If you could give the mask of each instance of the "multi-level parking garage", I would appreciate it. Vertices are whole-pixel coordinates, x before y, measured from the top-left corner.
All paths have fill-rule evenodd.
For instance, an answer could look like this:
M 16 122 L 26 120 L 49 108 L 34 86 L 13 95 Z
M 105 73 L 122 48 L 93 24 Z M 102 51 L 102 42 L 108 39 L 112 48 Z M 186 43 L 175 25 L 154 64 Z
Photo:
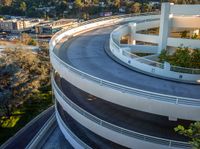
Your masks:
M 160 14 L 153 14 L 130 15 L 118 16 L 98 19 L 82 23 L 69 29 L 57 33 L 52 39 L 50 43 L 50 50 L 51 62 L 53 66 L 52 84 L 56 101 L 56 115 L 59 126 L 64 135 L 74 148 L 145 148 L 151 149 L 188 148 L 192 147 L 187 143 L 188 139 L 174 132 L 174 127 L 180 124 L 187 126 L 192 122 L 200 119 L 199 113 L 200 111 L 200 96 L 199 91 L 200 87 L 198 84 L 177 82 L 150 75 L 133 69 L 129 69 L 129 65 L 114 53 L 117 51 L 121 52 L 125 45 L 120 45 L 118 36 L 113 36 L 113 32 L 117 29 L 127 24 L 142 24 L 148 22 L 160 20 Z M 180 11 L 178 5 L 174 5 L 170 8 L 175 13 Z M 187 8 L 199 11 L 199 6 L 191 6 Z M 112 37 L 116 38 L 113 41 Z
M 167 3 L 162 5 L 162 11 L 160 19 L 149 20 L 144 22 L 131 22 L 127 24 L 122 25 L 113 31 L 110 36 L 110 47 L 112 54 L 116 57 L 121 61 L 133 69 L 150 75 L 172 80 L 185 82 L 190 83 L 199 84 L 200 80 L 200 69 L 196 68 L 188 68 L 172 65 L 167 62 L 162 63 L 158 61 L 160 53 L 167 50 L 167 53 L 173 53 L 179 47 L 186 47 L 192 50 L 199 50 L 200 44 L 199 40 L 200 16 L 199 17 L 200 11 L 199 5 L 179 5 L 179 6 Z M 124 37 L 128 37 L 128 44 L 120 45 L 120 39 L 123 39 Z M 185 38 L 181 37 L 184 32 L 187 34 Z M 142 54 L 147 56 L 139 56 Z M 151 32 L 154 31 L 154 33 Z

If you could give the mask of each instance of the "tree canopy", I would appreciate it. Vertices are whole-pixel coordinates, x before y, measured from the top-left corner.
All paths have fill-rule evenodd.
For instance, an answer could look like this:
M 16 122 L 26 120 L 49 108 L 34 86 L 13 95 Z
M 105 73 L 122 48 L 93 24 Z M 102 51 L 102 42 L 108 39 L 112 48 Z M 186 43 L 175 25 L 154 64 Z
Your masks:
M 63 17 L 65 12 L 69 15 L 82 16 L 82 13 L 89 13 L 89 15 L 96 15 L 99 13 L 103 11 L 107 12 L 108 11 L 112 11 L 113 13 L 118 12 L 120 7 L 125 7 L 126 9 L 126 13 L 137 12 L 151 11 L 153 8 L 149 5 L 148 1 L 136 1 L 136 2 L 128 0 L 123 1 L 119 0 L 107 0 L 103 1 L 104 2 L 105 6 L 103 6 L 98 2 L 103 2 L 98 0 L 74 0 L 74 4 L 69 3 L 72 1 L 68 0 L 0 0 L 0 12 L 1 14 L 12 15 L 25 15 L 29 17 L 54 17 L 58 16 L 59 17 Z M 49 11 L 45 10 L 46 7 L 52 7 L 52 10 Z M 45 8 L 43 9 L 39 9 L 37 8 Z
M 38 52 L 34 52 L 30 50 L 17 48 L 15 49 L 6 49 L 2 52 L 3 56 L 0 57 L 0 94 L 0 115 L 5 115 L 9 116 L 13 108 L 20 105 L 25 101 L 31 96 L 38 92 L 39 92 L 39 88 L 49 83 L 50 78 L 49 80 L 50 67 L 49 58 L 45 55 L 40 53 L 43 51 Z
M 200 49 L 190 49 L 187 47 L 181 47 L 177 48 L 175 52 L 172 54 L 168 54 L 170 53 L 166 50 L 163 50 L 160 55 L 159 58 L 161 63 L 162 62 L 166 61 L 168 62 L 172 65 L 183 67 L 192 68 L 196 68 L 200 69 Z
M 175 131 L 182 135 L 186 136 L 190 138 L 190 142 L 189 142 L 193 147 L 193 149 L 200 149 L 200 122 L 194 122 L 196 123 L 191 123 L 189 127 L 187 128 L 183 127 L 185 126 L 179 125 L 175 128 Z

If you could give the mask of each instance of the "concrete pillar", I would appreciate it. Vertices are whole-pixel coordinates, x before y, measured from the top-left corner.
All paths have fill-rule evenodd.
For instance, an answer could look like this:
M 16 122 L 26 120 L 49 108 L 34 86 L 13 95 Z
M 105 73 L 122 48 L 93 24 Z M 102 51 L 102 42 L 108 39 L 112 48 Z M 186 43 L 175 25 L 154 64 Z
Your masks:
M 130 23 L 128 24 L 130 35 L 130 43 L 128 44 L 132 44 L 135 45 L 136 44 L 136 40 L 135 42 L 134 37 L 136 33 L 136 23 Z
M 200 29 L 196 29 L 198 30 L 195 30 L 195 32 L 198 36 L 200 33 Z
M 168 117 L 169 121 L 177 121 L 178 119 L 178 118 L 171 116 Z
M 169 63 L 165 61 L 164 64 L 164 68 L 166 71 L 170 71 L 171 67 L 170 63 Z
M 162 3 L 161 11 L 160 24 L 159 38 L 158 49 L 158 54 L 161 53 L 161 52 L 164 48 L 165 50 L 167 46 L 167 41 L 169 33 L 170 23 L 172 21 L 170 21 L 173 16 L 172 15 L 171 13 L 170 15 L 170 3 Z

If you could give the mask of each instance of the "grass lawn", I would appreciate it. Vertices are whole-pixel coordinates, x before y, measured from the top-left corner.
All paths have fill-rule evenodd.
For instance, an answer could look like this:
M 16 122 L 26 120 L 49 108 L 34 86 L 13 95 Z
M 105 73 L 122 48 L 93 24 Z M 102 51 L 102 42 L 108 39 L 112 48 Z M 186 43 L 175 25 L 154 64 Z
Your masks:
M 14 110 L 12 114 L 9 118 L 5 117 L 0 117 L 0 145 L 2 144 L 11 137 L 18 131 L 23 127 L 36 116 L 43 111 L 52 105 L 52 93 L 51 91 L 43 92 L 38 93 L 32 97 L 27 101 L 20 107 Z

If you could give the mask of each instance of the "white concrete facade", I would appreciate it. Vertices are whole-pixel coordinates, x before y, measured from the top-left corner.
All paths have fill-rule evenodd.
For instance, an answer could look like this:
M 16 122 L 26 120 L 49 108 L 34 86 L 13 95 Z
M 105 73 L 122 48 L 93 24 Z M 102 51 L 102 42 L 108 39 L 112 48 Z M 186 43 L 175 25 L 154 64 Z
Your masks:
M 121 22 L 133 21 L 135 19 L 148 19 L 150 16 L 142 16 L 133 18 L 127 17 L 111 18 L 104 20 L 99 20 L 93 21 L 88 24 L 84 24 L 69 30 L 65 30 L 57 33 L 52 39 L 50 43 L 50 56 L 53 67 L 59 74 L 59 75 L 72 84 L 86 92 L 90 93 L 105 100 L 122 106 L 131 108 L 154 114 L 184 119 L 193 120 L 200 120 L 200 108 L 199 99 L 193 99 L 160 94 L 159 93 L 149 92 L 137 89 L 106 81 L 86 73 L 82 72 L 79 70 L 61 60 L 54 52 L 54 50 L 61 40 L 67 36 L 75 36 L 81 33 L 101 27 L 115 24 Z M 59 94 L 60 90 L 59 92 L 55 85 L 53 87 L 55 92 L 56 100 L 62 105 L 63 109 L 79 123 L 88 129 L 97 134 L 109 140 L 127 147 L 132 148 L 140 148 L 144 149 L 151 148 L 159 149 L 161 148 L 166 149 L 187 148 L 191 147 L 185 142 L 178 142 L 171 140 L 167 140 L 160 138 L 156 138 L 152 136 L 148 136 L 144 134 L 140 134 L 147 137 L 145 141 L 145 137 L 141 138 L 132 137 L 122 133 L 117 132 L 116 128 L 123 130 L 125 130 L 112 124 L 108 124 L 116 129 L 106 128 L 105 126 L 102 126 L 102 123 L 98 124 L 93 121 L 86 116 L 81 112 L 75 109 L 75 105 L 66 101 L 66 96 Z M 62 121 L 57 112 L 57 119 L 60 127 L 67 140 L 68 138 L 75 148 L 82 148 L 81 144 L 76 140 L 70 136 L 69 132 Z M 151 18 L 157 18 L 160 16 L 151 16 Z M 159 25 L 157 21 L 154 25 L 155 26 Z M 157 47 L 156 45 L 154 48 L 154 53 Z M 51 84 L 56 84 L 53 80 Z M 107 124 L 104 120 L 99 120 L 103 122 Z M 155 41 L 159 39 L 154 38 Z M 119 48 L 118 51 L 122 52 Z M 125 100 L 120 100 L 123 98 Z M 92 115 L 89 113 L 90 117 Z
M 143 134 L 142 134 L 128 130 L 125 129 L 109 123 L 94 116 L 89 113 L 88 113 L 73 103 L 73 105 L 69 98 L 68 97 L 64 97 L 64 95 L 60 95 L 58 89 L 54 83 L 53 87 L 55 94 L 56 99 L 66 112 L 78 122 L 88 129 L 97 134 L 109 140 L 129 148 L 137 148 L 146 149 L 150 148 L 157 149 L 178 149 L 183 147 L 188 149 L 189 145 L 185 142 L 177 141 L 167 139 L 159 138 Z M 69 130 L 64 129 L 65 125 L 60 117 L 58 112 L 57 111 L 56 115 L 59 125 L 66 138 L 69 138 L 70 143 L 72 143 L 75 148 L 78 149 L 80 144 L 69 136 Z
M 173 5 L 169 3 L 163 3 L 161 13 L 160 20 L 155 20 L 149 16 L 148 20 L 143 22 L 135 23 L 130 23 L 127 25 L 123 25 L 119 27 L 113 31 L 110 37 L 110 48 L 114 56 L 127 65 L 128 65 L 134 69 L 138 70 L 151 75 L 172 80 L 188 83 L 199 84 L 200 82 L 200 69 L 196 69 L 188 68 L 173 66 L 169 65 L 169 68 L 164 67 L 164 64 L 154 61 L 149 60 L 142 57 L 140 58 L 136 55 L 135 55 L 130 52 L 147 53 L 151 53 L 156 55 L 160 54 L 162 50 L 166 50 L 168 46 L 176 48 L 181 46 L 186 47 L 193 49 L 200 49 L 200 39 L 175 38 L 169 36 L 171 31 L 188 29 L 192 30 L 192 35 L 199 34 L 200 24 L 200 11 L 196 11 L 200 8 L 200 5 L 187 5 L 187 7 L 182 5 Z M 156 35 L 139 33 L 137 32 L 153 28 L 159 28 L 159 35 Z M 120 39 L 125 35 L 130 35 L 130 40 L 128 45 L 124 45 L 120 44 Z M 137 41 L 142 42 L 149 43 L 149 45 L 142 45 L 136 44 Z M 179 6 L 186 9 L 180 13 Z M 189 13 L 188 9 L 191 10 L 194 9 L 194 13 Z

